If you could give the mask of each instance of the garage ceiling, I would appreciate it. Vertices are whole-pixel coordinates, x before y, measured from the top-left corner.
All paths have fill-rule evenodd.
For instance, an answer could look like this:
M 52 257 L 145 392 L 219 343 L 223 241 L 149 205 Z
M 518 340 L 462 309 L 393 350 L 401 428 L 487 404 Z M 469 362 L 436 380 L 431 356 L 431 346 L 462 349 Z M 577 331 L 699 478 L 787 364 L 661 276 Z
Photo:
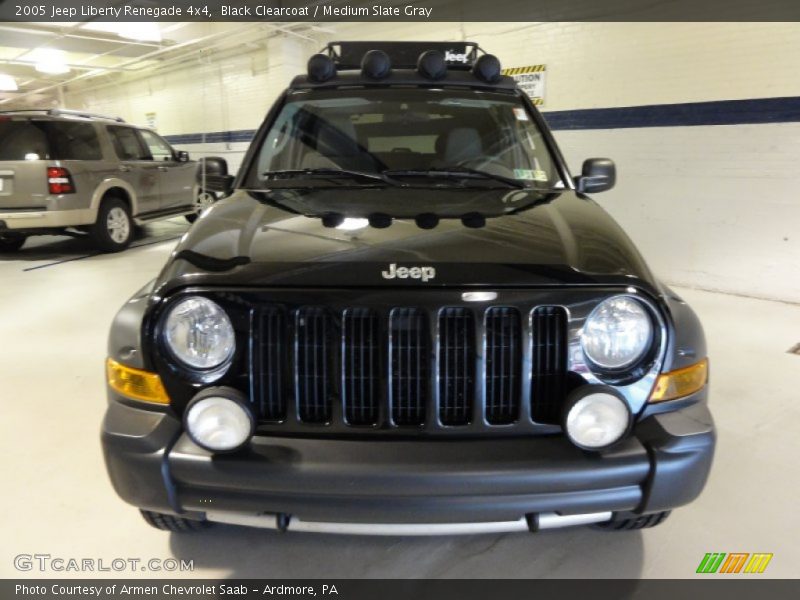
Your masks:
M 267 38 L 274 35 L 294 36 L 313 41 L 322 28 L 310 24 L 242 23 L 99 23 L 83 22 L 54 24 L 24 23 L 0 23 L 0 74 L 11 76 L 18 87 L 17 91 L 0 91 L 0 110 L 27 107 L 50 107 L 58 104 L 59 95 L 66 85 L 80 87 L 132 74 L 169 68 L 217 53 L 238 50 L 251 51 L 265 45 Z M 54 52 L 56 61 L 69 70 L 59 74 L 40 72 L 42 60 L 53 59 Z

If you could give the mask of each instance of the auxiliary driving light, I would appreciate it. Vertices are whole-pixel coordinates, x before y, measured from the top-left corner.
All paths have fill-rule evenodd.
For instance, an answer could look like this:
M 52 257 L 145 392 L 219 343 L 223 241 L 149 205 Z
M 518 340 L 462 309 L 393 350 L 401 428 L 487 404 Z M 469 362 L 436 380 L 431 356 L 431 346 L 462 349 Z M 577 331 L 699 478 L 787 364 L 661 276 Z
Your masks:
M 255 429 L 255 419 L 245 398 L 238 391 L 228 388 L 208 388 L 197 395 L 189 404 L 184 415 L 184 427 L 192 441 L 208 451 L 219 453 L 235 451 L 247 443 L 252 436 Z
M 564 430 L 571 441 L 578 447 L 588 450 L 599 450 L 612 445 L 621 439 L 629 430 L 631 423 L 631 414 L 627 403 L 609 386 L 587 385 L 574 390 L 567 399 L 564 416 Z

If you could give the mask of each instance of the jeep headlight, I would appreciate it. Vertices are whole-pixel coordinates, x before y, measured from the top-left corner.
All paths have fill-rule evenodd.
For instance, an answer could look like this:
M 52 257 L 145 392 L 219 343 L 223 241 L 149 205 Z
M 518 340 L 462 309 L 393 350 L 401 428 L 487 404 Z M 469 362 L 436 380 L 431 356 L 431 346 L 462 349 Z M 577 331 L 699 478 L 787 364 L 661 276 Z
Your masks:
M 638 301 L 628 296 L 616 296 L 604 300 L 591 312 L 584 325 L 581 335 L 581 346 L 586 357 L 590 363 L 603 370 L 618 371 L 632 366 L 640 360 L 651 347 L 653 339 L 653 324 L 646 308 Z
M 230 319 L 222 308 L 214 302 L 204 297 L 194 296 L 182 299 L 172 306 L 166 318 L 164 330 L 164 338 L 167 347 L 176 360 L 191 368 L 201 370 L 208 370 L 222 367 L 231 361 L 235 350 L 235 334 Z

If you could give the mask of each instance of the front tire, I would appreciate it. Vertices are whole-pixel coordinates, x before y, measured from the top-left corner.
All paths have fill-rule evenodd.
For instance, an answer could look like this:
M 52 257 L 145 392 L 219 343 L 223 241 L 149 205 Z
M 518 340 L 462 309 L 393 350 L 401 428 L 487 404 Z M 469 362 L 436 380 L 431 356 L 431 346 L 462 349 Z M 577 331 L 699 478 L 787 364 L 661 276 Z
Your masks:
M 104 252 L 118 252 L 127 248 L 133 240 L 134 234 L 134 224 L 128 204 L 117 197 L 109 197 L 102 202 L 95 225 L 93 226 L 91 234 L 96 246 Z
M 210 523 L 206 521 L 201 521 L 186 519 L 181 517 L 144 510 L 140 510 L 145 521 L 153 527 L 160 530 L 182 533 L 194 531 L 199 531 L 209 527 Z
M 0 253 L 12 253 L 21 249 L 28 237 L 22 234 L 0 234 Z

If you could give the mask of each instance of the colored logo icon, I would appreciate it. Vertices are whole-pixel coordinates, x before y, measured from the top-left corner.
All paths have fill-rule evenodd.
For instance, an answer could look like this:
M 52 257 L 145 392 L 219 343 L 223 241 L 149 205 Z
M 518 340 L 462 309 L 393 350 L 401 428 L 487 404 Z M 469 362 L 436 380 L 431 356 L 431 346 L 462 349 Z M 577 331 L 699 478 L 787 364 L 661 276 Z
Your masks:
M 737 574 L 741 573 L 750 574 L 763 573 L 773 557 L 773 553 L 706 553 L 697 568 L 696 573 L 707 574 L 717 573 L 722 574 Z

